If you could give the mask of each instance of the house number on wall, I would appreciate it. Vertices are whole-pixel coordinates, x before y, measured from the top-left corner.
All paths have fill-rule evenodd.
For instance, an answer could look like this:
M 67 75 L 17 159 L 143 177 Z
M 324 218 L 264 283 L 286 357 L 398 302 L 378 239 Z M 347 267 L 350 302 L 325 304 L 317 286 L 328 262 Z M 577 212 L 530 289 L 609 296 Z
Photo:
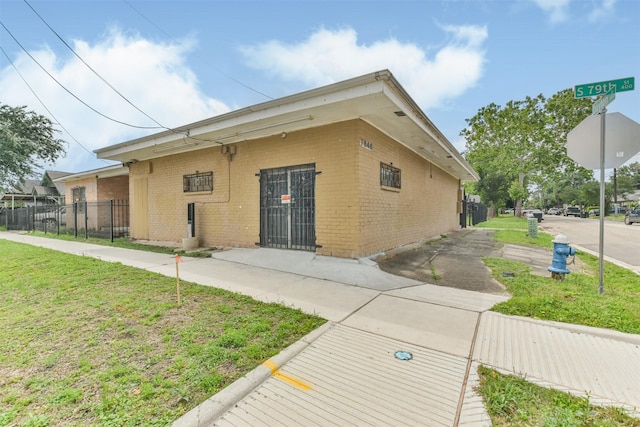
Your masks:
M 373 144 L 370 142 L 364 139 L 360 139 L 360 145 L 361 147 L 369 150 L 373 150 Z

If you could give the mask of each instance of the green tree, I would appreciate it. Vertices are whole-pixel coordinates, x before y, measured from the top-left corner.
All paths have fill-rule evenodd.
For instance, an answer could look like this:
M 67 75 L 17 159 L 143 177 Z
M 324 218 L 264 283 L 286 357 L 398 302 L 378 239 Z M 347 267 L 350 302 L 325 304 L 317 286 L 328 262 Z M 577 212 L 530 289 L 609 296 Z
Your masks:
M 460 133 L 466 140 L 466 158 L 475 169 L 482 168 L 485 172 L 483 179 L 508 181 L 507 185 L 493 188 L 503 193 L 483 196 L 488 201 L 507 200 L 513 196 L 519 197 L 515 201 L 516 211 L 520 210 L 529 185 L 536 185 L 544 193 L 547 187 L 566 174 L 582 169 L 566 155 L 566 135 L 587 116 L 591 113 L 591 99 L 574 99 L 572 90 L 568 89 L 557 93 L 547 100 L 543 95 L 519 101 L 509 101 L 504 108 L 493 103 L 480 109 L 476 115 L 467 121 L 468 127 Z
M 57 131 L 49 119 L 32 111 L 27 111 L 25 106 L 19 107 L 13 107 L 0 103 L 0 190 L 6 190 L 19 184 L 26 178 L 34 176 L 38 169 L 42 167 L 38 162 L 53 162 L 65 153 L 64 141 L 55 137 Z
M 635 162 L 631 164 L 617 169 L 616 173 L 617 177 L 616 182 L 618 199 L 624 199 L 626 195 L 628 195 L 640 189 L 640 163 Z
M 600 183 L 596 181 L 591 181 L 582 185 L 579 190 L 580 202 L 584 207 L 595 206 L 599 207 L 600 203 Z M 613 185 L 610 183 L 605 183 L 605 205 L 604 210 L 600 208 L 601 212 L 605 211 L 605 216 L 611 207 L 611 202 L 613 194 Z
M 508 195 L 509 181 L 504 177 L 499 175 L 491 174 L 481 165 L 478 165 L 475 169 L 481 179 L 477 182 L 466 184 L 466 190 L 468 194 L 476 194 L 480 195 L 481 199 L 492 206 L 505 206 L 508 199 Z
M 513 181 L 510 186 L 509 189 L 509 195 L 512 200 L 525 200 L 528 194 L 526 190 L 526 187 L 522 186 L 519 181 Z
M 580 193 L 581 186 L 593 181 L 593 172 L 582 168 L 581 167 L 562 175 L 552 182 L 555 186 L 557 194 L 556 202 L 556 206 L 573 205 L 582 205 L 582 197 Z

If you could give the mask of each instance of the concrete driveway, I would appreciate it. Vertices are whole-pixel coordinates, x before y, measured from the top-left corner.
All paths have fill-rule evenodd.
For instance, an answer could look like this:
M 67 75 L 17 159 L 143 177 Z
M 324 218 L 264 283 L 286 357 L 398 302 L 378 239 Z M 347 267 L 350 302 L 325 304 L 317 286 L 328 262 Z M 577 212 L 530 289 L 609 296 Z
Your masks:
M 506 291 L 502 285 L 492 278 L 490 270 L 483 264 L 482 257 L 499 257 L 503 256 L 500 245 L 493 240 L 494 231 L 482 229 L 464 229 L 448 233 L 445 237 L 422 244 L 396 250 L 376 259 L 380 268 L 384 271 L 392 274 L 442 286 L 473 291 L 505 295 Z

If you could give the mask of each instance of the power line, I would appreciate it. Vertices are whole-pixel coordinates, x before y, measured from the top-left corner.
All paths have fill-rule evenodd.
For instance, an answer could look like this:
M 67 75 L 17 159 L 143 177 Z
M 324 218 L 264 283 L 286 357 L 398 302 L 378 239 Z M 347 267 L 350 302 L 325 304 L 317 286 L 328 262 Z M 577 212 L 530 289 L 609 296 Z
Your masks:
M 22 75 L 10 58 L 4 49 L 0 45 L 0 49 L 18 75 L 36 98 L 44 108 L 49 114 L 56 122 L 71 138 L 75 142 L 87 152 L 93 156 L 96 154 L 88 149 L 73 136 L 55 116 L 48 108 Z M 109 164 L 109 163 L 102 159 L 98 159 L 104 163 Z
M 176 134 L 181 135 L 186 138 L 202 142 L 214 142 L 223 145 L 219 142 L 190 136 L 189 132 L 179 131 L 175 129 L 164 126 L 135 105 L 114 87 L 94 69 L 68 44 L 26 0 L 23 1 L 38 17 L 62 42 L 78 59 L 98 77 L 110 88 L 128 103 L 159 126 L 139 126 L 130 124 L 110 117 L 102 113 L 89 105 L 73 93 L 62 84 L 39 63 L 24 47 L 4 24 L 0 20 L 0 24 L 27 55 L 52 79 L 64 90 L 88 108 L 103 117 L 107 119 L 126 126 L 142 129 L 164 129 Z
M 268 99 L 273 100 L 274 98 L 242 82 L 218 68 L 213 65 L 207 61 L 202 57 L 198 54 L 198 58 L 214 70 L 238 84 Z M 175 38 L 168 33 L 152 21 L 141 12 L 132 5 L 126 0 L 122 1 L 129 6 L 133 10 L 158 30 L 166 36 L 170 38 Z
M 58 38 L 77 58 L 110 88 L 124 100 L 138 111 L 155 123 L 160 127 L 164 129 L 168 130 L 170 129 L 166 127 L 161 124 L 156 120 L 135 105 L 104 78 L 83 59 L 62 37 L 58 34 L 38 12 L 33 8 L 27 0 L 23 0 L 36 15 Z
M 124 100 L 138 111 L 158 125 L 161 128 L 169 131 L 175 134 L 183 135 L 183 138 L 187 138 L 203 142 L 218 142 L 205 139 L 191 137 L 188 132 L 180 131 L 164 126 L 148 114 L 134 104 L 103 77 L 82 58 L 47 22 L 29 3 L 27 0 L 23 0 L 40 20 L 45 24 L 72 53 L 104 83 Z M 149 129 L 159 129 L 155 127 L 149 127 Z
M 158 129 L 164 127 L 152 126 L 140 126 L 134 125 L 112 118 L 97 110 L 85 102 L 77 96 L 67 88 L 60 82 L 36 60 L 16 38 L 11 32 L 5 25 L 1 20 L 0 24 L 16 43 L 38 66 L 53 80 L 64 90 L 88 108 L 97 114 L 111 121 L 127 126 L 134 128 L 143 129 Z

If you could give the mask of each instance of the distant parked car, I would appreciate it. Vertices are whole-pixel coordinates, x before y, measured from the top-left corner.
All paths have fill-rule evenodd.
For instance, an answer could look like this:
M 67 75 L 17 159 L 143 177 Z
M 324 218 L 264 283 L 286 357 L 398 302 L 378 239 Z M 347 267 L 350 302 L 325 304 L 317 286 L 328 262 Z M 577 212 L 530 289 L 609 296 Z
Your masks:
M 588 215 L 593 216 L 599 216 L 599 212 L 600 213 L 599 209 L 591 209 L 588 211 Z
M 563 214 L 565 216 L 573 216 L 580 217 L 581 215 L 581 210 L 579 207 L 575 206 L 570 206 L 566 208 L 565 207 Z
M 640 205 L 632 210 L 628 211 L 625 215 L 625 219 L 624 220 L 625 224 L 630 225 L 636 222 L 640 223 Z
M 628 209 L 629 208 L 620 206 L 618 207 L 614 207 L 610 208 L 609 212 L 610 214 L 614 214 L 623 215 L 627 213 Z
M 562 210 L 559 208 L 551 207 L 547 212 L 548 215 L 560 215 L 562 214 Z

